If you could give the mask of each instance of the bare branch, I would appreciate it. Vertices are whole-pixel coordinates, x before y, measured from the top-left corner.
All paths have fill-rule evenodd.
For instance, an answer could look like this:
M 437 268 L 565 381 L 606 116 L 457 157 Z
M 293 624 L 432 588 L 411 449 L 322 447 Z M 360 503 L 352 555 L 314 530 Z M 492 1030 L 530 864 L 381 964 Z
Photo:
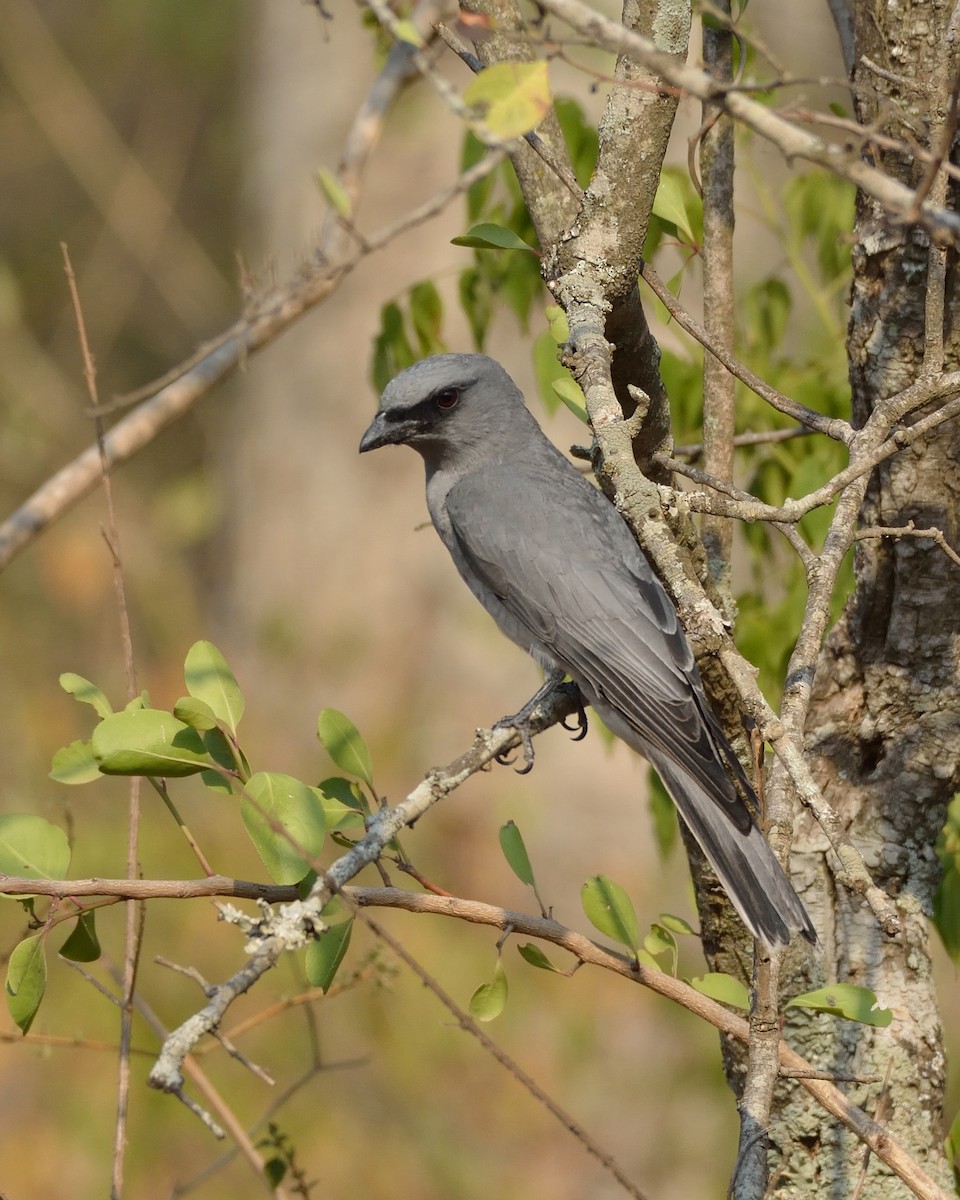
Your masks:
M 271 343 L 307 312 L 328 298 L 362 258 L 388 245 L 400 235 L 431 219 L 501 163 L 504 152 L 495 150 L 459 178 L 457 182 L 366 239 L 365 247 L 352 249 L 338 262 L 311 267 L 259 302 L 252 312 L 223 333 L 199 359 L 193 355 L 185 372 L 115 425 L 103 439 L 107 462 L 111 469 L 136 454 L 246 362 L 248 358 Z M 89 448 L 40 487 L 19 509 L 0 525 L 0 570 L 51 524 L 97 485 L 103 471 L 97 446 Z
M 687 493 L 686 501 L 694 511 L 708 511 L 743 520 L 794 523 L 815 509 L 830 503 L 846 488 L 869 473 L 873 468 L 943 424 L 960 416 L 960 397 L 956 397 L 926 417 L 896 431 L 877 444 L 871 420 L 857 435 L 851 456 L 856 460 L 819 488 L 802 498 L 786 500 L 781 506 L 769 505 L 755 498 L 725 501 L 721 496 L 702 497 L 695 493 Z M 904 405 L 909 410 L 960 390 L 960 371 L 935 378 L 922 378 L 898 396 L 878 406 L 874 413 L 881 428 L 887 427 Z
M 960 554 L 947 542 L 942 530 L 934 528 L 917 529 L 911 520 L 906 526 L 883 527 L 879 526 L 865 527 L 855 531 L 855 539 L 879 538 L 879 537 L 928 539 L 934 541 L 955 565 L 960 566 Z
M 743 92 L 725 89 L 710 73 L 659 51 L 652 41 L 601 15 L 580 0 L 542 0 L 542 8 L 573 26 L 577 32 L 616 53 L 627 53 L 654 70 L 665 80 L 700 100 L 719 104 L 732 116 L 777 147 L 787 160 L 800 159 L 814 163 L 852 182 L 880 203 L 893 218 L 904 219 L 914 209 L 915 191 L 838 146 L 831 144 L 792 124 L 775 111 L 752 99 Z M 929 200 L 923 203 L 918 220 L 936 240 L 952 246 L 960 239 L 960 215 L 934 205 Z
M 734 356 L 726 346 L 715 344 L 705 328 L 690 315 L 668 289 L 650 263 L 644 263 L 641 272 L 643 278 L 665 306 L 672 317 L 731 373 L 774 409 L 790 417 L 810 429 L 845 443 L 850 441 L 854 432 L 849 423 L 838 418 L 829 418 L 789 398 L 772 387 Z
M 732 121 L 712 106 L 703 105 L 704 130 L 699 142 L 704 224 L 702 255 L 704 328 L 710 343 L 732 356 L 734 341 L 734 283 L 733 268 L 734 204 L 734 130 Z M 709 475 L 728 482 L 733 480 L 735 413 L 734 409 L 735 377 L 725 369 L 717 355 L 707 354 L 703 364 L 703 468 Z M 727 600 L 731 562 L 733 527 L 721 519 L 705 515 L 701 531 L 711 572 L 719 583 L 721 595 Z M 702 32 L 704 60 L 708 67 L 723 81 L 732 81 L 733 61 L 733 37 L 729 29 L 712 28 L 705 23 Z M 717 7 L 729 20 L 730 0 L 722 0 Z
M 746 1020 L 672 975 L 639 965 L 635 959 L 612 951 L 549 918 L 535 917 L 470 900 L 412 893 L 394 889 L 352 889 L 348 893 L 357 904 L 396 907 L 412 912 L 444 915 L 548 941 L 570 952 L 579 962 L 597 966 L 632 980 L 673 1001 L 714 1026 L 719 1031 L 742 1042 L 749 1041 L 749 1027 Z M 830 1113 L 847 1126 L 888 1165 L 916 1196 L 928 1200 L 948 1200 L 948 1196 L 882 1127 L 843 1095 L 833 1082 L 814 1069 L 784 1041 L 778 1041 L 777 1053 L 784 1075 L 795 1078 Z
M 363 918 L 375 935 L 392 950 L 451 1014 L 463 1030 L 471 1035 L 495 1061 L 499 1063 L 531 1096 L 568 1130 L 617 1182 L 626 1194 L 636 1200 L 644 1200 L 644 1194 L 626 1175 L 619 1165 L 576 1120 L 553 1099 L 521 1066 L 484 1032 L 478 1023 L 469 1016 L 405 948 L 401 942 L 393 937 L 377 922 L 362 914 Z
M 369 819 L 366 836 L 320 875 L 310 896 L 270 910 L 261 900 L 261 917 L 256 920 L 224 905 L 223 918 L 245 930 L 249 961 L 228 980 L 211 989 L 209 1003 L 168 1036 L 149 1077 L 150 1086 L 175 1095 L 186 1102 L 182 1069 L 185 1058 L 201 1038 L 216 1029 L 230 1005 L 274 966 L 285 951 L 300 948 L 326 927 L 320 914 L 326 902 L 367 865 L 374 863 L 392 839 L 475 773 L 521 743 L 520 733 L 509 729 L 479 730 L 473 747 L 446 767 L 433 772 L 396 807 L 383 806 Z M 575 687 L 560 687 L 538 706 L 530 725 L 530 733 L 537 733 L 579 710 L 580 699 Z

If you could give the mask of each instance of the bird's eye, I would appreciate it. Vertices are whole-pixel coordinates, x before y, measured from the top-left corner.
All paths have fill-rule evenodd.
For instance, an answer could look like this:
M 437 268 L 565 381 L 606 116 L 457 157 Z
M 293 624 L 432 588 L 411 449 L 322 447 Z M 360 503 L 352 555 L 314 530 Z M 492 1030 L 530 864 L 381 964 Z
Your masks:
M 452 387 L 443 389 L 436 394 L 435 399 L 436 406 L 443 410 L 449 410 L 456 406 L 460 398 L 460 391 L 456 388 Z

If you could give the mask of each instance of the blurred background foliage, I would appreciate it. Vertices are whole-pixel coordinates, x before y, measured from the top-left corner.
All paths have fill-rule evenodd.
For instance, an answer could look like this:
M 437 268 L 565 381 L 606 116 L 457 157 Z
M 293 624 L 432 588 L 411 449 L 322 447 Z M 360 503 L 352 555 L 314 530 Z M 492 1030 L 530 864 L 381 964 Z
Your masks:
M 246 747 L 253 765 L 319 780 L 332 772 L 312 733 L 322 705 L 346 710 L 371 743 L 379 790 L 395 799 L 533 690 L 535 676 L 465 596 L 431 535 L 414 532 L 425 518 L 417 465 L 396 454 L 372 471 L 354 455 L 380 380 L 416 353 L 481 346 L 507 363 L 559 445 L 583 440 L 583 429 L 551 393 L 545 303 L 534 254 L 469 250 L 449 243 L 478 220 L 498 221 L 535 244 L 513 180 L 503 171 L 456 208 L 357 270 L 332 299 L 114 476 L 139 682 L 163 705 L 176 700 L 186 647 L 209 636 L 225 651 L 248 696 Z M 0 54 L 0 496 L 5 514 L 92 440 L 59 243 L 70 245 L 104 400 L 145 384 L 227 325 L 244 303 L 240 280 L 281 277 L 301 259 L 326 211 L 314 172 L 335 166 L 346 127 L 378 69 L 374 39 L 351 8 L 212 0 L 194 13 L 180 4 L 6 0 Z M 283 1009 L 238 1040 L 278 1081 L 271 1090 L 214 1047 L 200 1057 L 246 1126 L 272 1119 L 318 1193 L 435 1198 L 533 1194 L 557 1199 L 617 1194 L 595 1163 L 358 927 L 340 983 L 324 1001 Z M 531 970 L 507 943 L 510 1004 L 491 1032 L 652 1194 L 667 1198 L 714 1193 L 729 1174 L 736 1122 L 711 1031 L 651 995 L 585 971 L 570 979 Z M 70 791 L 46 779 L 53 751 L 89 731 L 89 716 L 56 686 L 62 670 L 82 672 L 122 703 L 125 686 L 101 495 L 95 493 L 34 543 L 0 578 L 2 812 L 35 811 L 69 830 L 75 877 L 125 873 L 126 785 L 118 780 Z M 531 903 L 499 854 L 497 828 L 512 817 L 522 826 L 544 898 L 561 920 L 587 928 L 578 905 L 581 882 L 599 870 L 624 884 L 647 923 L 665 909 L 693 918 L 685 864 L 656 857 L 642 765 L 594 735 L 581 747 L 552 730 L 528 780 L 499 769 L 472 782 L 404 841 L 419 870 L 452 892 L 518 908 Z M 773 385 L 822 412 L 844 413 L 847 400 L 843 337 L 852 194 L 827 177 L 791 175 L 765 148 L 746 143 L 738 210 L 740 354 Z M 115 1105 L 117 1016 L 112 1004 L 65 964 L 54 960 L 46 999 L 26 1044 L 0 1020 L 0 1188 L 11 1197 L 102 1196 L 107 1190 Z M 262 1185 L 179 1105 L 144 1088 L 156 1035 L 138 1022 L 128 1158 L 129 1195 L 259 1195 Z M 413 87 L 390 117 L 357 220 L 366 229 L 427 196 L 478 152 L 426 88 Z M 208 902 L 160 902 L 148 909 L 139 989 L 163 1024 L 176 1026 L 201 1000 L 196 984 L 153 961 L 158 953 L 218 981 L 238 968 L 243 950 Z M 775 698 L 803 598 L 799 569 L 774 535 L 757 526 L 738 537 L 739 641 Z M 494 968 L 493 933 L 390 912 L 380 918 L 463 1005 Z M 822 439 L 805 438 L 741 451 L 738 482 L 774 502 L 824 481 L 841 464 Z M 215 868 L 244 879 L 264 874 L 229 801 L 186 781 L 175 796 Z M 829 22 L 780 3 L 754 18 L 797 75 L 841 75 Z M 699 442 L 701 352 L 654 305 L 678 444 Z M 191 877 L 200 872 L 168 816 L 146 793 L 139 859 L 145 877 Z M 695 313 L 699 281 L 695 251 L 674 221 L 652 231 L 656 267 Z M 577 96 L 561 110 L 582 180 L 589 171 L 598 98 L 573 71 L 558 71 L 555 90 Z M 293 958 L 230 1012 L 230 1026 L 304 990 L 303 965 Z M 91 972 L 108 987 L 122 958 L 122 908 L 114 905 L 97 922 L 106 957 Z M 684 103 L 671 156 L 678 181 L 699 112 Z M 746 391 L 737 395 L 741 428 L 768 428 L 779 420 Z M 0 953 L 7 954 L 26 928 L 20 906 L 0 909 Z M 696 235 L 695 200 L 680 187 L 687 222 Z M 685 944 L 681 975 L 702 970 Z M 958 1026 L 945 991 L 947 1027 Z

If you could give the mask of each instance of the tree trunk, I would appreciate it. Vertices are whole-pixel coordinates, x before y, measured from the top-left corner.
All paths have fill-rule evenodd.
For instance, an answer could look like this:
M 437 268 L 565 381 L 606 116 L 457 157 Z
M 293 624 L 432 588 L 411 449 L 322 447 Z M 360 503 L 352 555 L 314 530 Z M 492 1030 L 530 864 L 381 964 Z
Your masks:
M 878 1075 L 883 1083 L 849 1085 L 849 1096 L 884 1124 L 933 1176 L 948 1186 L 941 1121 L 945 1071 L 941 1026 L 932 978 L 927 917 L 941 872 L 933 847 L 950 799 L 960 783 L 960 698 L 958 694 L 959 570 L 929 538 L 862 537 L 855 544 L 856 591 L 821 653 L 806 730 L 817 776 L 826 796 L 848 826 L 877 883 L 897 899 L 904 932 L 893 942 L 883 935 L 866 904 L 834 881 L 826 866 L 826 840 L 806 812 L 795 847 L 799 880 L 817 884 L 802 891 L 823 934 L 823 980 L 792 973 L 783 979 L 785 995 L 835 979 L 869 986 L 895 1015 L 889 1028 L 877 1029 L 824 1017 L 787 1022 L 790 1041 L 813 1063 L 836 1074 Z M 859 197 L 848 344 L 854 424 L 863 425 L 878 402 L 913 382 L 923 367 L 928 313 L 939 323 L 941 314 L 926 294 L 937 287 L 937 256 L 925 234 L 909 224 L 893 225 L 872 202 Z M 919 6 L 860 4 L 855 16 L 855 87 L 858 119 L 890 136 L 937 146 L 939 96 L 895 80 L 906 63 L 911 77 L 943 90 L 948 7 L 938 3 Z M 795 1090 L 776 1141 L 773 1194 L 778 1196 L 851 1195 L 861 1183 L 860 1200 L 906 1196 L 907 1189 L 801 1093 Z M 860 514 L 860 531 L 878 527 L 938 528 L 955 545 L 960 507 L 960 428 L 953 421 L 875 469 Z M 944 330 L 945 366 L 957 368 L 956 271 L 947 270 Z M 901 155 L 867 149 L 888 171 L 915 188 L 925 167 Z

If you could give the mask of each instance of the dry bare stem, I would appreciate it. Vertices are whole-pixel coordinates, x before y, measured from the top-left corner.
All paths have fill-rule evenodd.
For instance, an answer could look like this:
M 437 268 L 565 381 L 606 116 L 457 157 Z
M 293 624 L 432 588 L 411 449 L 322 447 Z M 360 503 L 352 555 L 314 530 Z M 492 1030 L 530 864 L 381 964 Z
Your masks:
M 635 959 L 611 950 L 552 919 L 509 910 L 477 901 L 392 888 L 343 886 L 338 888 L 351 903 L 361 908 L 391 907 L 417 914 L 441 915 L 545 941 L 571 953 L 579 963 L 609 970 L 681 1005 L 725 1034 L 748 1043 L 749 1022 L 672 976 L 638 965 Z M 6 894 L 40 894 L 58 896 L 104 895 L 143 899 L 208 897 L 214 895 L 236 896 L 280 903 L 294 900 L 297 888 L 244 882 L 222 876 L 195 880 L 85 880 L 55 881 L 0 877 Z M 945 1200 L 946 1196 L 879 1125 L 846 1099 L 831 1079 L 815 1069 L 780 1040 L 777 1051 L 782 1076 L 796 1079 L 831 1113 L 855 1133 L 923 1200 Z M 482 730 L 481 743 L 444 771 L 435 772 L 406 799 L 414 803 L 404 811 L 404 803 L 384 812 L 393 814 L 376 835 L 386 845 L 388 829 L 413 820 L 435 801 L 432 791 L 439 787 L 446 794 L 465 778 L 520 742 L 516 735 L 503 730 L 489 736 Z M 576 707 L 570 701 L 544 714 L 544 722 L 572 714 Z M 190 1058 L 183 1065 L 189 1075 L 195 1065 Z
M 702 101 L 717 104 L 733 117 L 778 148 L 788 161 L 799 159 L 811 162 L 853 183 L 865 193 L 877 200 L 894 219 L 905 219 L 914 212 L 916 196 L 913 190 L 863 161 L 857 153 L 827 142 L 790 122 L 774 110 L 752 99 L 743 91 L 727 89 L 707 71 L 660 51 L 651 40 L 602 15 L 580 0 L 542 0 L 541 7 L 568 24 L 582 36 L 614 53 L 627 54 L 655 71 L 663 80 Z M 954 246 L 960 239 L 960 216 L 928 200 L 921 205 L 918 220 L 937 242 Z
M 177 1096 L 219 1136 L 223 1133 L 210 1116 L 184 1093 L 183 1061 L 200 1039 L 215 1030 L 233 1002 L 253 986 L 262 975 L 272 969 L 285 951 L 300 948 L 326 927 L 320 914 L 331 895 L 341 890 L 362 869 L 378 860 L 389 841 L 472 775 L 520 744 L 520 733 L 505 728 L 493 731 L 479 730 L 474 746 L 444 769 L 434 771 L 396 807 L 383 806 L 368 819 L 366 835 L 322 874 L 306 900 L 294 900 L 272 911 L 261 900 L 259 920 L 224 906 L 223 918 L 245 930 L 249 961 L 228 980 L 210 989 L 209 1002 L 167 1038 L 148 1079 L 149 1085 Z M 542 702 L 530 726 L 534 734 L 579 711 L 580 697 L 573 687 L 562 686 Z
M 144 912 L 141 906 L 128 902 L 126 909 L 121 1010 L 121 1027 L 118 1051 L 118 1074 L 117 1105 L 112 1163 L 111 1194 L 117 1200 L 122 1195 L 130 1089 L 130 1066 L 134 997 L 142 936 Z M 137 684 L 129 610 L 113 493 L 106 460 L 102 419 L 97 417 L 95 423 L 96 437 L 107 516 L 107 525 L 103 532 L 111 556 L 114 587 L 119 617 L 122 654 L 127 680 L 128 700 L 137 695 Z M 75 274 L 67 246 L 60 243 L 81 350 L 84 377 L 91 405 L 96 409 L 98 401 L 95 363 L 89 345 L 83 311 Z M 139 861 L 140 779 L 132 778 L 129 783 L 127 852 L 127 875 L 131 878 L 137 874 Z
M 104 437 L 104 449 L 109 469 L 128 460 L 244 364 L 249 357 L 268 346 L 302 316 L 328 298 L 363 258 L 381 249 L 406 232 L 431 219 L 501 163 L 504 152 L 493 151 L 450 186 L 367 238 L 362 248 L 353 248 L 334 264 L 319 263 L 303 271 L 252 306 L 252 310 L 199 354 L 190 357 L 186 370 L 116 424 Z M 0 525 L 0 571 L 41 533 L 97 485 L 103 473 L 98 447 L 92 446 L 44 483 L 25 503 Z

